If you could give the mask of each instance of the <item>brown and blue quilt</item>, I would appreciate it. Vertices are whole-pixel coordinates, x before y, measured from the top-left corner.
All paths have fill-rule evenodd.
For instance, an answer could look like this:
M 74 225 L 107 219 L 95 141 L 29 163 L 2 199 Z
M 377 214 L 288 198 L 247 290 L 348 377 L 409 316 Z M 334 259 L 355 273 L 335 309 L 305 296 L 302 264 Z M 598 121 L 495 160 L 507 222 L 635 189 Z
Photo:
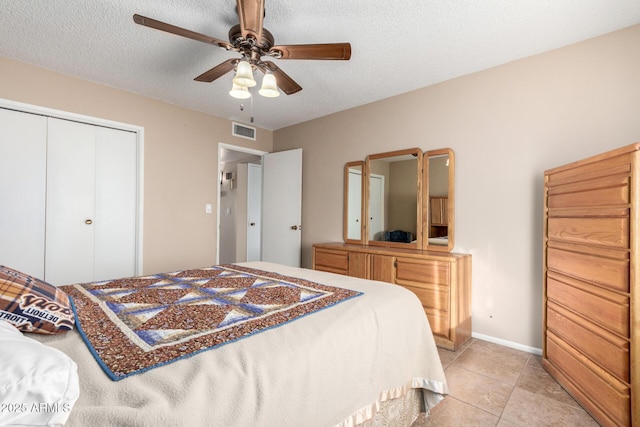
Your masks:
M 69 285 L 61 287 L 73 300 L 77 328 L 96 360 L 112 380 L 117 380 L 203 352 L 287 323 L 357 296 L 360 292 L 321 284 L 302 279 L 236 265 L 222 265 L 205 268 L 185 270 L 167 273 L 82 284 Z

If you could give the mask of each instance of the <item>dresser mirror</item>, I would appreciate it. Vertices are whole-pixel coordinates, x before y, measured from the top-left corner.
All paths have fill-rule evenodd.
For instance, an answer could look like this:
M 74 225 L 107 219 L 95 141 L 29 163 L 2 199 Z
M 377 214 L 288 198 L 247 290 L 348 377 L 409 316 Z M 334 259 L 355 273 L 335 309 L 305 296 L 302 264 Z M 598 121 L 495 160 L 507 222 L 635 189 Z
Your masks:
M 455 208 L 454 198 L 455 182 L 455 160 L 453 151 L 449 149 L 440 149 L 426 152 L 424 156 L 424 174 L 422 181 L 426 183 L 423 198 L 422 229 L 425 236 L 423 240 L 423 250 L 450 252 L 454 246 L 454 228 Z
M 365 227 L 366 233 L 366 243 L 372 245 L 421 248 L 421 237 L 422 195 L 421 191 L 423 154 L 420 149 L 416 148 L 383 153 L 375 154 L 367 156 L 365 167 L 367 179 L 365 180 L 366 210 L 367 223 Z
M 346 163 L 344 170 L 344 184 L 343 237 L 345 242 L 362 244 L 364 233 L 364 206 L 363 202 L 364 186 L 364 161 L 355 161 Z

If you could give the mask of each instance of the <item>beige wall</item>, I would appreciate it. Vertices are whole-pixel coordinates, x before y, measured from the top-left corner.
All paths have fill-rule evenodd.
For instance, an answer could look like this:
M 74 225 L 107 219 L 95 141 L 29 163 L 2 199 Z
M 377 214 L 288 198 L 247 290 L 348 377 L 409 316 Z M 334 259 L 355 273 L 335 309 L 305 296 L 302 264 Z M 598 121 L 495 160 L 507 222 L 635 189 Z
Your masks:
M 145 274 L 214 264 L 216 260 L 216 226 L 217 147 L 219 142 L 272 152 L 274 132 L 258 129 L 256 142 L 231 136 L 231 124 L 229 120 L 205 114 L 148 98 L 28 65 L 0 57 L 0 98 L 144 127 L 144 196 L 143 265 Z M 205 214 L 205 203 L 212 203 L 214 214 Z
M 387 208 L 388 215 L 386 228 L 390 230 L 399 230 L 411 232 L 413 237 L 417 236 L 417 191 L 416 191 L 418 176 L 417 172 L 418 168 L 416 159 L 400 161 L 390 163 L 388 180 L 389 190 Z
M 273 148 L 278 151 L 296 147 L 303 147 L 303 263 L 311 266 L 311 245 L 315 242 L 338 241 L 342 240 L 342 170 L 346 162 L 365 158 L 366 154 L 415 147 L 428 150 L 451 146 L 456 156 L 456 251 L 473 254 L 473 332 L 534 348 L 541 348 L 542 216 L 543 174 L 544 170 L 640 140 L 640 25 L 584 42 L 298 125 L 275 131 Z

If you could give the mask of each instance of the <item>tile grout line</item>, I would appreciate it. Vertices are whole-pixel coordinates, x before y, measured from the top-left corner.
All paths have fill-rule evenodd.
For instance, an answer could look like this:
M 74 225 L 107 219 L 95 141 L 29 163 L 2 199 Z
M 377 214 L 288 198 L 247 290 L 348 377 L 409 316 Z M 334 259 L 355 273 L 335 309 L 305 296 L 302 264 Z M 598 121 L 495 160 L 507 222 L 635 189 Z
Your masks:
M 532 354 L 528 354 L 525 362 L 521 370 L 518 375 L 518 377 L 513 385 L 497 380 L 503 384 L 511 387 L 511 390 L 504 406 L 497 420 L 496 427 L 503 418 L 503 414 L 518 384 L 533 356 Z M 445 369 L 445 375 L 446 377 L 446 372 L 457 360 L 464 352 L 473 347 L 473 341 L 463 348 L 449 363 Z M 456 400 L 472 407 L 489 415 L 495 415 L 488 411 L 471 403 L 451 395 L 447 395 L 452 399 Z M 490 379 L 495 379 L 478 372 L 471 371 L 463 367 L 458 368 Z M 505 417 L 503 421 L 514 422 L 506 418 Z
M 503 420 L 504 411 L 505 411 L 513 394 L 521 379 L 531 360 L 532 356 L 533 355 L 529 354 L 526 361 L 523 366 L 514 385 L 511 389 L 511 392 L 506 400 L 505 406 L 503 407 L 500 415 L 498 419 L 498 425 L 502 419 Z M 514 422 L 514 421 L 504 418 L 504 420 L 510 422 Z

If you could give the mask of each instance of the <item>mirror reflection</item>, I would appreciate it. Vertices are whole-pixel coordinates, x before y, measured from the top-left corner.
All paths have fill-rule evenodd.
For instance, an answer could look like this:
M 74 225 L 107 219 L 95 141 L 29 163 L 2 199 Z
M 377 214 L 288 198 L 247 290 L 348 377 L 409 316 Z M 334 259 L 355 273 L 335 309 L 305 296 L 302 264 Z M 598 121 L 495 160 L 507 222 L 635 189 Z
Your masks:
M 364 161 L 357 161 L 355 162 L 350 162 L 345 165 L 344 182 L 345 187 L 344 190 L 344 230 L 343 232 L 345 241 L 360 242 L 362 241 L 363 219 L 363 206 L 362 202 L 363 186 L 363 177 Z
M 423 231 L 425 235 L 423 239 L 423 249 L 434 251 L 450 252 L 454 246 L 455 224 L 455 162 L 454 153 L 450 148 L 427 151 L 424 158 L 424 171 L 425 193 L 423 197 L 424 204 L 423 209 Z
M 343 234 L 345 242 L 393 247 L 418 248 L 431 251 L 450 252 L 454 249 L 455 226 L 455 158 L 453 150 L 446 148 L 431 150 L 424 153 L 418 148 L 368 155 L 365 161 L 348 162 L 344 168 L 344 185 Z
M 419 190 L 420 186 L 421 153 L 419 149 L 398 152 L 369 156 L 368 161 L 369 186 L 368 215 L 368 238 L 370 243 L 381 242 L 397 244 L 417 244 L 419 218 L 418 213 Z
M 428 245 L 448 245 L 448 220 L 449 164 L 449 155 L 447 154 L 428 156 L 428 201 L 429 205 L 428 228 Z

